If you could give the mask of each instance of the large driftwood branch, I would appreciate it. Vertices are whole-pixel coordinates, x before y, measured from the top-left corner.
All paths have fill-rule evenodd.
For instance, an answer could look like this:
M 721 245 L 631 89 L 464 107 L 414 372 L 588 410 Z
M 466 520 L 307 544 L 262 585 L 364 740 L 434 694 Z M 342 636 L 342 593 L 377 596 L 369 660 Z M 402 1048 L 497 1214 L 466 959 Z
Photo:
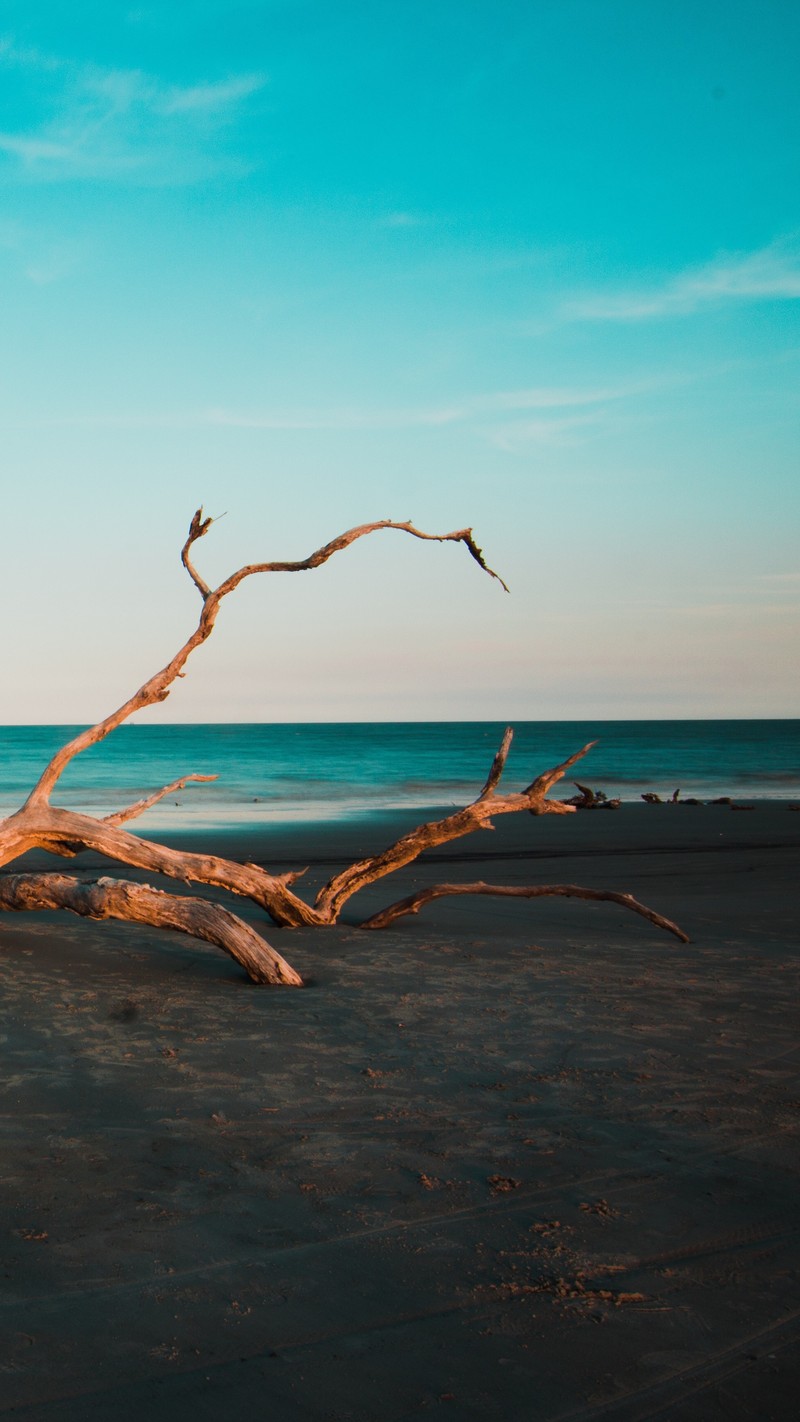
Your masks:
M 112 919 L 175 930 L 219 947 L 244 967 L 253 983 L 302 987 L 302 979 L 294 969 L 244 921 L 225 909 L 201 899 L 171 895 L 146 885 L 106 878 L 93 882 L 83 882 L 71 876 L 51 873 L 0 876 L 0 910 L 13 912 L 64 909 L 81 916 L 97 920 Z
M 279 926 L 317 925 L 322 921 L 318 913 L 291 891 L 289 886 L 298 876 L 294 873 L 271 875 L 257 865 L 240 863 L 217 856 L 180 850 L 147 840 L 102 820 L 49 805 L 42 809 L 28 804 L 0 826 L 0 866 L 11 862 L 30 849 L 37 848 L 69 857 L 77 848 L 91 850 L 113 860 L 186 883 L 204 883 L 249 899 L 265 910 Z
M 567 884 L 525 886 L 503 886 L 478 882 L 455 884 L 443 883 L 419 890 L 367 919 L 359 926 L 365 929 L 381 929 L 389 926 L 405 915 L 416 914 L 428 903 L 445 896 L 474 895 L 487 895 L 529 899 L 543 897 L 562 897 L 614 903 L 639 914 L 650 922 L 687 944 L 691 940 L 674 922 L 652 910 L 627 893 L 583 887 Z
M 112 714 L 77 735 L 54 755 L 31 792 L 28 803 L 45 804 L 67 764 L 77 755 L 103 739 L 135 713 L 166 699 L 173 683 L 181 673 L 191 653 L 211 636 L 222 599 L 233 591 L 247 578 L 258 574 L 303 572 L 317 568 L 364 536 L 383 529 L 396 529 L 424 541 L 464 543 L 471 555 L 488 574 L 506 587 L 505 583 L 486 563 L 468 528 L 440 535 L 424 533 L 409 522 L 379 521 L 358 526 L 349 530 L 302 560 L 265 562 L 246 565 L 232 574 L 213 591 L 198 575 L 189 556 L 194 543 L 206 534 L 212 522 L 210 518 L 203 519 L 201 508 L 193 517 L 188 537 L 182 551 L 182 561 L 203 598 L 203 606 L 198 626 L 166 666 L 146 681 L 139 690 Z
M 356 526 L 302 560 L 247 564 L 212 590 L 191 561 L 194 546 L 214 522 L 199 509 L 193 518 L 180 557 L 203 602 L 198 625 L 169 662 L 112 714 L 78 734 L 53 756 L 21 809 L 0 823 L 0 867 L 34 848 L 67 857 L 88 848 L 112 860 L 186 883 L 203 883 L 249 899 L 283 927 L 335 924 L 345 903 L 362 888 L 415 861 L 422 852 L 481 829 L 493 829 L 493 816 L 524 811 L 537 815 L 573 813 L 573 805 L 548 799 L 549 791 L 590 748 L 592 742 L 560 764 L 540 774 L 522 791 L 500 794 L 498 789 L 511 745 L 512 729 L 507 729 L 483 787 L 474 802 L 442 819 L 418 826 L 379 853 L 347 866 L 321 889 L 313 905 L 304 901 L 291 887 L 301 873 L 271 874 L 258 865 L 170 848 L 129 833 L 122 826 L 189 782 L 215 780 L 215 775 L 187 775 L 103 819 L 55 807 L 49 800 L 63 770 L 77 754 L 102 740 L 135 713 L 166 698 L 193 651 L 210 637 L 222 600 L 250 576 L 265 573 L 312 571 L 365 535 L 391 528 L 428 542 L 461 542 L 482 569 L 506 586 L 487 564 L 469 528 L 443 534 L 428 534 L 408 522 L 385 520 Z M 88 883 L 60 874 L 0 875 L 0 910 L 60 908 L 94 918 L 114 918 L 174 929 L 216 944 L 242 964 L 254 981 L 301 985 L 300 977 L 250 926 L 227 910 L 202 900 L 168 894 L 143 885 L 108 879 Z M 463 886 L 441 885 L 406 899 L 368 920 L 364 927 L 380 927 L 418 909 L 432 898 L 452 893 L 480 893 L 537 897 L 545 894 L 600 899 L 619 903 L 682 938 L 680 929 L 627 895 L 563 885 L 515 889 L 480 884 Z

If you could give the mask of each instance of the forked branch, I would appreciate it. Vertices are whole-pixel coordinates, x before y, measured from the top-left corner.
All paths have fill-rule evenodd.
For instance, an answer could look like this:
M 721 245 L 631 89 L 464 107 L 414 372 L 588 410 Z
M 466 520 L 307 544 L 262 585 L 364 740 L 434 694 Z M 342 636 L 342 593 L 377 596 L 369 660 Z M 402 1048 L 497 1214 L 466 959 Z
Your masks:
M 346 901 L 359 890 L 417 859 L 421 853 L 490 825 L 491 820 L 498 815 L 526 811 L 534 815 L 574 813 L 574 807 L 547 798 L 547 793 L 569 768 L 585 755 L 594 743 L 589 743 L 562 763 L 541 775 L 521 792 L 499 795 L 497 789 L 510 748 L 513 731 L 508 727 L 493 762 L 486 783 L 475 801 L 452 815 L 417 827 L 375 856 L 356 862 L 332 878 L 317 895 L 315 907 L 326 923 L 335 921 Z
M 192 546 L 208 532 L 213 520 L 204 517 L 202 507 L 193 516 L 181 556 L 184 565 L 203 598 L 203 607 L 198 626 L 166 666 L 147 680 L 138 691 L 109 716 L 80 733 L 58 751 L 46 767 L 28 799 L 29 804 L 47 802 L 55 785 L 69 762 L 77 755 L 103 739 L 135 713 L 166 699 L 175 680 L 181 673 L 191 653 L 211 635 L 222 599 L 233 591 L 247 578 L 256 574 L 310 571 L 324 564 L 336 553 L 342 551 L 364 536 L 383 529 L 396 529 L 424 541 L 464 543 L 481 568 L 508 590 L 502 579 L 487 564 L 469 528 L 439 535 L 423 532 L 409 522 L 377 521 L 352 528 L 302 560 L 265 562 L 245 565 L 227 578 L 213 591 L 195 570 L 190 558 Z

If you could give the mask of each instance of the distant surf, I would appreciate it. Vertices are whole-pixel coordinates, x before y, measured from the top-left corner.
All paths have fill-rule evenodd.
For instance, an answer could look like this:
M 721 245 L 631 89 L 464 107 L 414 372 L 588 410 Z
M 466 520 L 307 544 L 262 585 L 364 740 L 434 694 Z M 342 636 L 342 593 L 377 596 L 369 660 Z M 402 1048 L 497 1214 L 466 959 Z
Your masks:
M 503 723 L 479 722 L 126 726 L 70 764 L 54 797 L 56 803 L 104 815 L 185 773 L 218 774 L 216 782 L 189 787 L 147 812 L 147 825 L 200 827 L 286 820 L 315 821 L 370 816 L 378 811 L 460 805 L 472 798 L 483 782 L 504 728 Z M 590 739 L 599 743 L 554 792 L 565 797 L 572 793 L 575 778 L 630 802 L 649 790 L 667 796 L 679 787 L 685 796 L 790 799 L 800 794 L 800 720 L 608 721 L 517 722 L 504 785 L 522 788 L 540 771 L 559 762 Z M 79 728 L 73 726 L 0 727 L 0 814 L 18 808 L 52 752 Z

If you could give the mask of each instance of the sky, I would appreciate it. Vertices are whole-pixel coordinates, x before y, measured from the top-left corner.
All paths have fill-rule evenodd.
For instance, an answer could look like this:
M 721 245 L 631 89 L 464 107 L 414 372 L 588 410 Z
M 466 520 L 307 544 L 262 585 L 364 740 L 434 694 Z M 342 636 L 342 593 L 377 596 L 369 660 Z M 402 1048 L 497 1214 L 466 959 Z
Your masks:
M 224 604 L 214 633 L 168 701 L 145 716 L 163 721 L 578 719 L 796 716 L 797 698 L 800 165 L 799 6 L 785 0 L 193 0 L 191 5 L 3 0 L 0 15 L 0 547 L 5 586 L 0 721 L 92 722 L 124 700 L 191 632 L 200 602 L 178 559 L 194 508 L 222 517 L 197 550 L 197 566 L 212 584 L 248 561 L 302 558 L 352 524 L 390 517 L 439 533 L 469 525 L 511 594 L 484 576 L 461 546 L 423 544 L 391 530 L 371 536 L 311 574 L 252 579 Z

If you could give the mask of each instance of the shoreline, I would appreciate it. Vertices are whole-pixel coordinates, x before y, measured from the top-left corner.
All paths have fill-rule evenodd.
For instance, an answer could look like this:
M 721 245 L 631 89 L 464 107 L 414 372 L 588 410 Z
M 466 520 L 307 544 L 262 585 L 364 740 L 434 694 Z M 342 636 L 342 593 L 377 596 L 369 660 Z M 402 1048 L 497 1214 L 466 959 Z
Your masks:
M 189 791 L 186 801 L 157 805 L 146 814 L 153 838 L 163 835 L 253 834 L 313 831 L 317 827 L 327 826 L 336 833 L 349 827 L 403 821 L 412 825 L 451 814 L 468 804 L 477 792 L 475 784 L 463 787 L 462 798 L 414 802 L 383 800 L 353 802 L 337 801 L 305 802 L 300 794 L 295 802 L 271 806 L 268 797 L 254 797 L 252 801 L 194 805 Z M 757 811 L 760 807 L 800 811 L 800 796 L 784 792 L 768 795 L 734 793 L 724 797 L 707 794 L 705 798 L 687 790 L 676 804 L 666 795 L 655 805 L 645 803 L 641 794 L 631 798 L 614 793 L 608 795 L 618 809 L 645 810 L 654 814 L 664 810 L 699 809 L 737 813 Z M 109 796 L 106 804 L 92 800 L 90 791 L 81 796 L 73 792 L 58 798 L 62 807 L 101 817 L 118 809 L 121 801 L 145 793 L 140 790 L 121 791 Z M 20 804 L 10 801 L 0 808 L 0 820 L 16 812 Z M 596 807 L 577 811 L 581 815 L 615 814 L 615 810 Z M 131 833 L 143 832 L 137 820 L 130 825 Z M 557 790 L 554 798 L 568 798 Z M 595 782 L 592 789 L 602 788 Z
M 413 723 L 211 724 L 121 726 L 109 740 L 85 752 L 66 772 L 57 797 L 67 808 L 84 809 L 102 816 L 174 782 L 180 771 L 216 775 L 214 784 L 188 786 L 154 808 L 149 823 L 170 831 L 183 823 L 202 830 L 241 823 L 255 830 L 270 821 L 283 826 L 320 820 L 337 823 L 390 813 L 423 817 L 468 803 L 482 786 L 505 727 L 499 722 L 418 722 Z M 800 799 L 800 720 L 663 721 L 652 722 L 516 721 L 504 784 L 508 787 L 527 785 L 533 773 L 558 764 L 586 743 L 596 743 L 556 789 L 557 799 L 574 795 L 575 778 L 631 805 L 647 792 L 669 798 L 679 786 L 683 796 L 710 801 L 726 794 L 746 803 Z M 62 727 L 0 728 L 0 806 L 15 811 L 55 749 L 68 736 Z

